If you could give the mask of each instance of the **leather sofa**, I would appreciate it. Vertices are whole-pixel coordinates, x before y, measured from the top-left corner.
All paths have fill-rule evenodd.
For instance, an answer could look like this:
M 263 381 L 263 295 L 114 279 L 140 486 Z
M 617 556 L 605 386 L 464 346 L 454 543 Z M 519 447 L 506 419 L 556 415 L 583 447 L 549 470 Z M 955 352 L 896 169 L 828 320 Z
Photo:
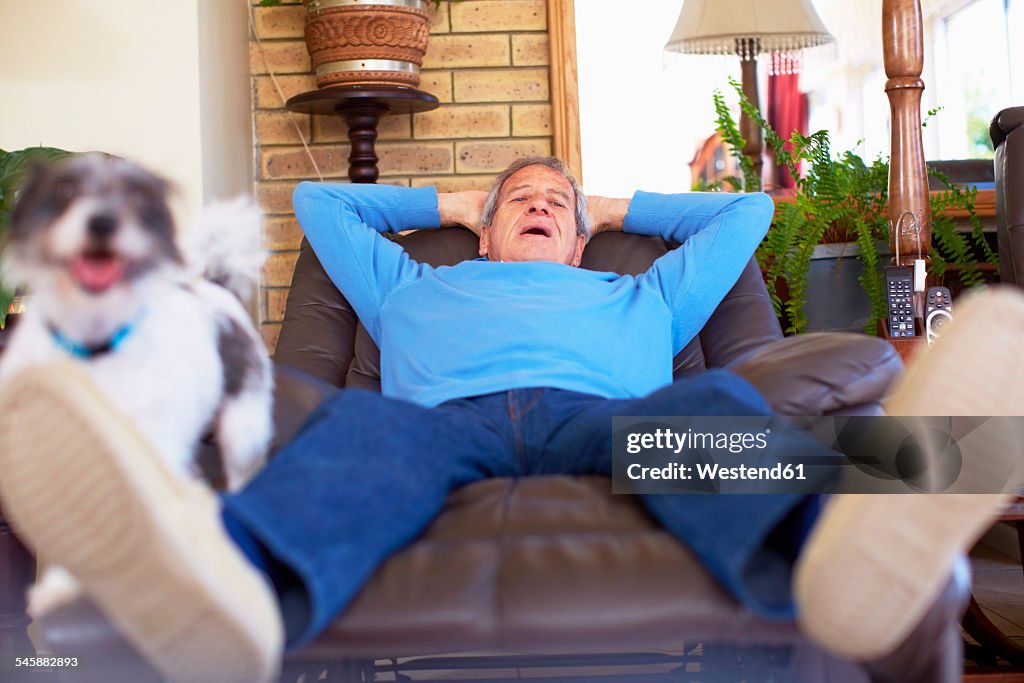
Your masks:
M 1000 281 L 1024 287 L 1024 196 L 1018 191 L 1024 184 L 1024 107 L 1013 107 L 1000 111 L 990 124 L 990 134 L 994 148 L 994 168 L 995 174 L 997 234 L 1000 271 Z
M 542 476 L 523 479 L 491 479 L 454 491 L 441 515 L 420 539 L 388 561 L 336 623 L 307 648 L 288 657 L 282 680 L 314 680 L 324 672 L 331 681 L 408 680 L 398 677 L 422 669 L 475 671 L 510 676 L 529 666 L 542 666 L 541 674 L 597 675 L 596 664 L 614 680 L 672 680 L 889 681 L 935 683 L 958 681 L 962 671 L 962 644 L 958 622 L 967 594 L 952 582 L 908 640 L 887 659 L 867 664 L 839 660 L 809 643 L 796 624 L 764 621 L 736 603 L 716 585 L 685 548 L 657 526 L 632 497 L 612 495 L 609 480 L 599 477 Z M 877 414 L 884 393 L 903 365 L 886 342 L 859 334 L 829 333 L 783 338 L 756 263 L 752 261 L 700 334 L 676 357 L 676 378 L 711 367 L 728 367 L 752 381 L 782 414 Z M 302 245 L 275 358 L 278 363 L 278 441 L 284 442 L 318 401 L 338 387 L 379 387 L 379 353 L 348 304 L 334 288 L 307 243 Z M 103 618 L 83 601 L 46 618 L 37 638 L 47 650 L 78 655 L 88 666 L 62 680 L 148 680 L 145 666 Z M 586 249 L 583 267 L 638 274 L 669 247 L 661 240 L 617 233 L 598 235 Z M 397 237 L 415 259 L 436 265 L 451 264 L 476 256 L 476 238 L 464 229 L 446 228 Z

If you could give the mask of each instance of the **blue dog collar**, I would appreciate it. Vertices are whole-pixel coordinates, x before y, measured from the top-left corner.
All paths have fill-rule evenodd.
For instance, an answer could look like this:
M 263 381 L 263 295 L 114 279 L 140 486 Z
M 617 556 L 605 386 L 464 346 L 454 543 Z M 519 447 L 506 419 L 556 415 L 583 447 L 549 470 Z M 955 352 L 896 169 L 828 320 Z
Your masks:
M 107 341 L 96 345 L 88 345 L 79 343 L 69 338 L 61 332 L 53 325 L 49 323 L 48 328 L 52 338 L 57 345 L 76 358 L 87 360 L 113 351 L 120 347 L 138 326 L 138 318 L 119 328 Z

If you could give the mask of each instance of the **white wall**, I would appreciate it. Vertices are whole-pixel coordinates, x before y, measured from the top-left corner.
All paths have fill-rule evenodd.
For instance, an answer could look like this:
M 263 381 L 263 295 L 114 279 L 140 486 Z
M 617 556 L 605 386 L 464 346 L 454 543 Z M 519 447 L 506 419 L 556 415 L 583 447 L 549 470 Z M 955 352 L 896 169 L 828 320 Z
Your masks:
M 248 50 L 248 0 L 198 0 L 198 41 L 200 104 L 199 115 L 202 156 L 203 201 L 234 196 L 244 192 L 251 193 L 253 180 L 252 98 Z
M 204 199 L 251 189 L 251 124 L 245 0 L 0 0 L 0 149 L 14 149 L 41 144 L 79 151 L 99 150 L 130 157 L 168 177 L 181 189 L 181 200 L 176 212 L 180 219 L 190 220 Z

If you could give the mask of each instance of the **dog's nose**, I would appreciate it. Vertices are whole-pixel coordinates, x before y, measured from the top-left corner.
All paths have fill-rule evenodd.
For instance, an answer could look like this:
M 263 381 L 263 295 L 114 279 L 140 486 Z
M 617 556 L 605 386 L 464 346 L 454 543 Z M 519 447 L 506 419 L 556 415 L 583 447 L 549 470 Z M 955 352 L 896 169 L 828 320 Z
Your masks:
M 117 220 L 115 216 L 108 214 L 95 214 L 89 218 L 87 225 L 87 229 L 90 236 L 94 238 L 104 238 L 108 237 L 114 233 L 117 227 Z

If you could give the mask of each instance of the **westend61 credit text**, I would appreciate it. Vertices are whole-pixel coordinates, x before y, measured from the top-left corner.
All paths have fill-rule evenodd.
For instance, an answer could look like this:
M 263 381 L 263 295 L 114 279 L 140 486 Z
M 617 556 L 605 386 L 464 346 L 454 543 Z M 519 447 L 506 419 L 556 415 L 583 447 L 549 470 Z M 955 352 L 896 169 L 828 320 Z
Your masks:
M 1005 420 L 1023 421 L 1024 417 L 934 416 L 923 417 L 865 416 L 798 417 L 758 416 L 711 417 L 694 416 L 621 416 L 612 418 L 612 470 L 614 494 L 746 493 L 1002 493 L 991 489 L 993 481 L 1016 481 L 1015 472 L 1007 471 L 1004 477 L 980 476 L 974 470 L 977 462 L 993 462 L 981 452 L 993 446 L 991 435 L 1006 432 Z M 1009 468 L 1024 467 L 1017 459 L 995 459 Z
M 715 463 L 697 463 L 693 467 L 676 463 L 660 467 L 645 467 L 635 463 L 628 466 L 626 475 L 632 480 L 655 479 L 666 480 L 687 480 L 695 478 L 708 481 L 719 480 L 723 481 L 734 480 L 806 480 L 803 464 L 777 464 L 771 467 L 750 467 L 743 465 L 732 467 L 725 467 Z

